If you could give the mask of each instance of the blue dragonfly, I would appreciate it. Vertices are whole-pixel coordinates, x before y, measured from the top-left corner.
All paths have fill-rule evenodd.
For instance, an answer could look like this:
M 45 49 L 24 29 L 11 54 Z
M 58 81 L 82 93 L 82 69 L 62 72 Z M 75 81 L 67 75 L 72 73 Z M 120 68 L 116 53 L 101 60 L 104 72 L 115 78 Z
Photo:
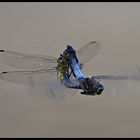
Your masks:
M 88 92 L 86 92 L 81 88 L 70 88 L 68 87 L 60 81 L 58 74 L 58 70 L 57 66 L 58 66 L 57 58 L 50 56 L 39 55 L 33 54 L 25 54 L 18 52 L 7 50 L 0 50 L 0 62 L 5 64 L 9 66 L 17 68 L 22 70 L 14 71 L 5 71 L 0 73 L 0 79 L 5 81 L 14 82 L 18 84 L 23 84 L 29 86 L 33 89 L 38 89 L 43 88 L 43 90 L 48 97 L 55 98 L 65 99 L 67 97 L 72 96 L 76 94 L 78 90 L 81 90 L 82 95 L 96 95 L 92 93 L 90 94 L 85 94 Z M 137 68 L 135 73 L 119 73 L 111 74 L 99 75 L 89 76 L 92 80 L 94 87 L 97 87 L 94 85 L 102 85 L 101 92 L 104 92 L 103 89 L 106 88 L 108 81 L 111 86 L 112 81 L 140 81 L 140 71 L 138 67 Z M 101 47 L 100 43 L 96 42 L 97 41 L 93 41 L 88 43 L 76 50 L 76 52 L 80 65 L 80 70 L 81 70 L 86 67 L 85 66 L 91 59 L 97 55 Z M 72 74 L 71 74 L 69 78 L 71 80 L 72 84 L 79 84 L 79 82 L 76 77 Z M 100 81 L 103 84 L 99 84 Z

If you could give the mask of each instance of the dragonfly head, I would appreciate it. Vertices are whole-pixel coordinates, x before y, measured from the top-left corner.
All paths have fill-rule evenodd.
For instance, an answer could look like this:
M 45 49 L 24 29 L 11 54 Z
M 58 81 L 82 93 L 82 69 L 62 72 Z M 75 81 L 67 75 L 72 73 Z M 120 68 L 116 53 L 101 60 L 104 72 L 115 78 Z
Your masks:
M 76 58 L 77 59 L 77 57 L 76 57 L 76 53 L 75 51 L 71 45 L 67 45 L 65 50 L 64 50 L 63 55 L 65 59 L 70 60 L 71 58 Z M 77 60 L 78 61 L 78 60 Z
M 92 77 L 90 78 L 84 78 L 81 84 L 82 86 L 83 91 L 82 94 L 91 95 L 99 95 L 103 92 L 104 88 L 103 85 L 98 82 Z
M 66 47 L 67 51 L 73 51 L 73 50 L 72 46 L 68 44 Z

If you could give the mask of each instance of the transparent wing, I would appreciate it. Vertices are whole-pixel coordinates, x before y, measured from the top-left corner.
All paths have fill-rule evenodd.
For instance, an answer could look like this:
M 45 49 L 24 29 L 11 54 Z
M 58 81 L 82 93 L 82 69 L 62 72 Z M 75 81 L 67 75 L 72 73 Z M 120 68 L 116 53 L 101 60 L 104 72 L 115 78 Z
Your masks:
M 86 63 L 94 57 L 96 56 L 101 47 L 101 46 L 98 42 L 94 41 L 92 42 L 90 42 L 82 47 L 76 51 L 77 56 L 81 64 L 85 64 Z
M 72 96 L 76 94 L 77 90 L 73 89 L 70 89 L 66 87 L 62 84 L 60 82 L 57 78 L 57 76 L 56 69 L 50 69 L 48 70 L 44 70 L 26 71 L 12 71 L 4 72 L 0 73 L 0 79 L 11 82 L 15 82 L 15 83 L 27 85 L 31 92 L 41 94 L 39 95 L 44 95 L 49 97 L 49 98 L 58 100 L 67 98 L 68 97 Z
M 110 93 L 114 95 L 121 93 L 121 94 L 126 93 L 132 93 L 136 90 L 137 90 L 140 85 L 140 71 L 139 67 L 134 67 L 133 69 L 126 72 L 120 72 L 120 73 L 104 75 L 94 76 L 95 78 L 96 79 L 103 84 L 105 89 L 105 93 L 108 94 Z
M 21 69 L 31 70 L 32 69 L 42 69 L 46 68 L 47 69 L 56 67 L 57 63 L 57 59 L 50 56 L 36 55 L 29 54 L 25 54 L 17 52 L 6 50 L 0 50 L 0 62 L 1 62 L 7 65 Z M 100 44 L 95 41 L 91 42 L 89 42 L 89 43 L 85 45 L 81 48 L 77 50 L 77 55 L 79 60 L 82 65 L 86 63 L 96 55 L 100 48 Z
M 24 54 L 17 52 L 5 50 L 0 50 L 0 62 L 1 62 L 7 65 L 21 69 L 25 69 L 29 70 L 34 69 L 45 69 L 43 68 L 50 69 L 56 67 L 57 63 L 57 59 L 49 56 L 33 55 Z
M 0 79 L 11 82 L 15 82 L 15 83 L 28 85 L 29 83 L 30 78 L 31 80 L 36 77 L 42 75 L 44 75 L 45 73 L 45 75 L 48 80 L 50 79 L 50 75 L 54 75 L 56 74 L 55 70 L 56 72 L 55 68 L 54 70 L 52 69 L 48 69 L 50 70 L 43 70 L 27 71 L 9 71 L 0 73 Z M 44 82 L 42 78 L 42 81 L 34 81 L 35 86 L 45 86 L 46 82 L 45 84 L 45 80 Z
M 140 81 L 140 67 L 138 66 L 134 67 L 133 68 L 128 70 L 124 72 L 121 72 L 113 74 L 100 75 L 98 76 L 99 75 L 93 76 L 97 79 L 106 80 L 129 80 L 136 81 Z

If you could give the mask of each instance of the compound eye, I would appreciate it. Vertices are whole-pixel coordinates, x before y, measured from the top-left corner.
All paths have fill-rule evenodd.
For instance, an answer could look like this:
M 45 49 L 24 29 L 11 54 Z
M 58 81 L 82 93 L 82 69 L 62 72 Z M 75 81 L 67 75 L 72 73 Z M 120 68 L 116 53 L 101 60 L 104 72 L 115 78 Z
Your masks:
M 100 95 L 103 91 L 103 87 L 99 87 L 97 90 L 97 95 Z

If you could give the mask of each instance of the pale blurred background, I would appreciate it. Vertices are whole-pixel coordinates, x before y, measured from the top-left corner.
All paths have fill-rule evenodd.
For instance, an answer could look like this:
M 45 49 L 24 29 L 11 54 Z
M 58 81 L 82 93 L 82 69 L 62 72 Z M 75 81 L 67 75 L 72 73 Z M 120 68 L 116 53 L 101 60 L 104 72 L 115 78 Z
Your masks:
M 103 2 L 97 3 L 93 2 L 65 3 L 61 2 L 57 3 L 54 2 L 38 3 L 15 3 L 4 3 L 0 2 L 0 48 L 10 50 L 26 53 L 49 55 L 56 57 L 62 52 L 68 43 L 72 45 L 77 49 L 89 42 L 95 40 L 99 42 L 102 48 L 97 56 L 86 65 L 85 75 L 89 75 L 111 73 L 125 69 L 131 68 L 135 65 L 140 65 L 140 13 L 140 3 L 115 3 Z M 0 137 L 139 137 L 140 135 L 140 84 L 129 93 L 120 90 L 117 96 L 96 96 L 98 97 L 82 96 L 78 91 L 76 95 L 63 101 L 57 102 L 51 101 L 41 96 L 32 96 L 26 86 L 0 80 Z M 11 70 L 16 70 L 0 63 L 0 71 Z

